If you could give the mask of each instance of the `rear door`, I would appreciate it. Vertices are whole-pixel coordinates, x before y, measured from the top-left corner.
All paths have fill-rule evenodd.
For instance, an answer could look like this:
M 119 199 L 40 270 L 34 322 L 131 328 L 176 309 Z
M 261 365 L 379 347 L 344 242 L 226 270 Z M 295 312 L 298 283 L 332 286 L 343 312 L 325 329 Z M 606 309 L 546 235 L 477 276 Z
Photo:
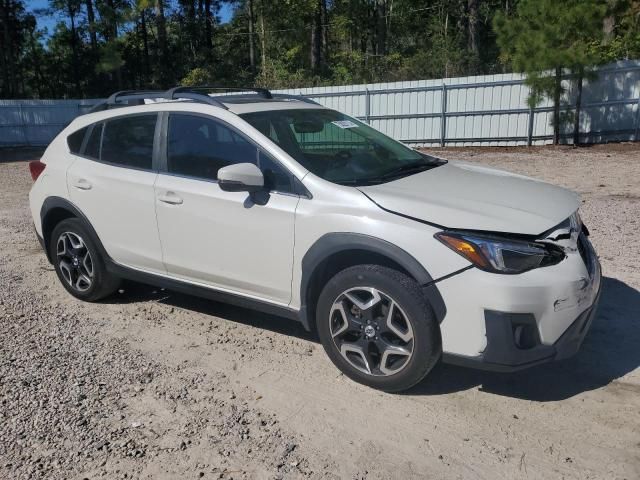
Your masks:
M 209 116 L 180 113 L 170 113 L 167 122 L 166 161 L 156 183 L 157 215 L 165 265 L 169 274 L 180 279 L 286 305 L 290 302 L 293 253 L 295 210 L 300 197 L 294 193 L 292 175 L 275 160 L 271 158 L 241 133 L 219 120 Z M 255 203 L 247 192 L 224 192 L 217 183 L 217 170 L 231 163 L 256 163 L 263 172 L 268 190 L 263 203 Z
M 165 273 L 163 264 L 155 212 L 154 184 L 157 176 L 154 148 L 159 115 L 155 112 L 117 117 L 94 125 L 90 128 L 83 145 L 67 174 L 68 189 L 72 201 L 84 214 L 92 224 L 110 257 L 119 264 L 150 272 Z

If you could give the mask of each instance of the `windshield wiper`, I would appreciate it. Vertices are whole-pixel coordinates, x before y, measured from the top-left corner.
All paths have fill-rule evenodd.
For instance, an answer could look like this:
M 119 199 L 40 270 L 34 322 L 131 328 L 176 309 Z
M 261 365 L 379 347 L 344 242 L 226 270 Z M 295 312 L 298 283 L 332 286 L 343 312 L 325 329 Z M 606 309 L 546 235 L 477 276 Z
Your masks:
M 389 171 L 375 178 L 377 179 L 384 180 L 406 176 L 421 172 L 434 167 L 438 164 L 421 162 L 417 162 L 400 166 Z
M 415 174 L 438 166 L 444 164 L 441 162 L 413 162 L 390 170 L 380 175 L 369 177 L 353 179 L 346 179 L 335 182 L 342 185 L 355 186 L 365 186 L 376 185 L 394 179 Z

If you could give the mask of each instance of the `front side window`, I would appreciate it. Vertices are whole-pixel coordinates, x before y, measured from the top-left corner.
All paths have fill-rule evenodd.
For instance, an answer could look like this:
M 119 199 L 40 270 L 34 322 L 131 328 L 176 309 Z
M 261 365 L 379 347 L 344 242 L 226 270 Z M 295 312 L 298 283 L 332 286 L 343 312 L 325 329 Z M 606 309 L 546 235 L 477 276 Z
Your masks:
M 347 185 L 367 185 L 383 183 L 439 166 L 446 162 L 413 150 L 395 141 L 376 130 L 359 121 L 333 110 L 316 108 L 266 111 L 242 114 L 241 117 L 272 140 L 303 166 L 315 174 L 332 182 Z
M 169 173 L 207 180 L 217 180 L 218 170 L 226 166 L 239 163 L 252 163 L 257 165 L 263 172 L 265 179 L 265 188 L 285 192 L 291 192 L 291 175 L 274 160 L 234 130 L 220 122 L 203 116 L 173 113 L 169 116 L 167 146 L 167 169 Z
M 104 125 L 100 160 L 125 167 L 152 170 L 154 137 L 157 119 L 157 114 L 134 115 L 107 120 Z

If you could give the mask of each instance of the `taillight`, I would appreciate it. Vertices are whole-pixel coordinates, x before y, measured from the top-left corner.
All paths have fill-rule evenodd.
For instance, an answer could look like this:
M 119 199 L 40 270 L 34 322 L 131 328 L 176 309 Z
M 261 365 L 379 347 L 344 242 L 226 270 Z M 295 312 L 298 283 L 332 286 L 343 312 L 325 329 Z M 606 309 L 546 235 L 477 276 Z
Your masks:
M 44 170 L 46 166 L 44 163 L 38 160 L 39 161 L 30 161 L 29 163 L 29 167 L 30 171 L 33 181 L 36 181 L 37 179 Z

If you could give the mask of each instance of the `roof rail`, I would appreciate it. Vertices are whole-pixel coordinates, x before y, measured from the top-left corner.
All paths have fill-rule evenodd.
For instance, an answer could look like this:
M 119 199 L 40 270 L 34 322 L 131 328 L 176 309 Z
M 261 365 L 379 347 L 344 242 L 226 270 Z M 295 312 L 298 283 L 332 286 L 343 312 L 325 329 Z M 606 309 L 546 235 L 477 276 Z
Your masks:
M 96 105 L 89 110 L 89 113 L 106 110 L 112 108 L 131 105 L 144 104 L 144 100 L 154 100 L 163 99 L 168 100 L 187 99 L 202 103 L 205 103 L 225 109 L 228 109 L 222 102 L 206 94 L 190 91 L 185 87 L 176 87 L 167 91 L 159 90 L 148 90 L 144 91 L 130 90 L 119 91 L 109 96 L 107 100 Z
M 221 90 L 225 92 L 255 92 L 265 99 L 272 99 L 273 97 L 271 93 L 268 89 L 259 87 L 236 87 L 213 85 L 203 85 L 199 86 L 183 86 L 175 87 L 167 91 L 167 95 L 173 95 L 178 93 L 191 92 L 195 93 L 195 92 L 203 90 L 209 91 L 214 90 Z
M 286 94 L 272 94 L 273 99 L 285 99 L 296 100 L 311 104 L 317 105 L 321 105 L 321 104 L 310 98 L 302 95 Z
M 263 98 L 268 100 L 275 99 L 286 99 L 297 100 L 312 104 L 319 104 L 312 99 L 300 95 L 278 94 L 272 94 L 267 88 L 259 88 L 215 86 L 204 85 L 192 87 L 180 86 L 172 88 L 166 91 L 160 90 L 125 90 L 116 92 L 109 96 L 107 100 L 92 107 L 89 111 L 89 113 L 106 110 L 112 108 L 123 106 L 144 104 L 144 100 L 155 100 L 162 99 L 172 101 L 170 100 L 186 99 L 219 107 L 228 110 L 227 106 L 215 96 L 211 96 L 203 91 L 220 90 L 227 92 L 233 91 L 240 92 L 255 92 Z

